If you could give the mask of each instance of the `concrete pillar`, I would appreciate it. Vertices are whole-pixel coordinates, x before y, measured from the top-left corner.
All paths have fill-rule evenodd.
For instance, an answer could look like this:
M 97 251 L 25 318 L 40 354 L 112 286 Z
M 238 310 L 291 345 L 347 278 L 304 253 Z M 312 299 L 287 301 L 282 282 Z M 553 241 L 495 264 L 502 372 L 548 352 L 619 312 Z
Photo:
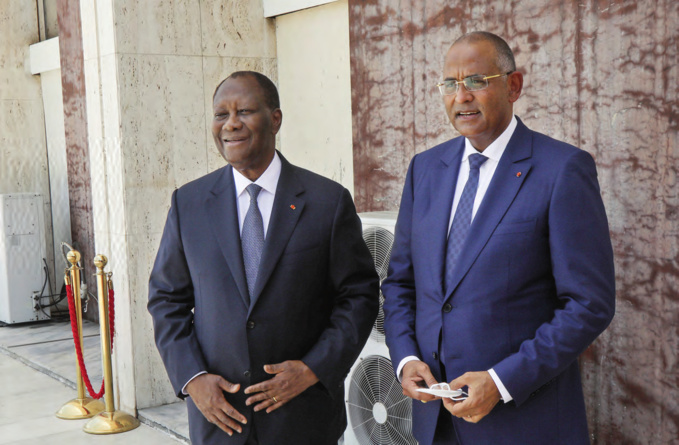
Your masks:
M 153 341 L 151 320 L 146 309 L 148 278 L 163 229 L 172 190 L 225 164 L 214 147 L 210 131 L 212 93 L 219 81 L 233 71 L 240 69 L 259 70 L 276 79 L 276 48 L 273 22 L 264 18 L 261 2 L 257 0 L 237 1 L 210 0 L 198 2 L 176 0 L 140 2 L 136 0 L 80 0 L 82 18 L 84 66 L 87 96 L 87 122 L 92 181 L 94 227 L 97 253 L 108 255 L 116 292 L 117 332 L 113 359 L 120 408 L 127 412 L 176 401 Z

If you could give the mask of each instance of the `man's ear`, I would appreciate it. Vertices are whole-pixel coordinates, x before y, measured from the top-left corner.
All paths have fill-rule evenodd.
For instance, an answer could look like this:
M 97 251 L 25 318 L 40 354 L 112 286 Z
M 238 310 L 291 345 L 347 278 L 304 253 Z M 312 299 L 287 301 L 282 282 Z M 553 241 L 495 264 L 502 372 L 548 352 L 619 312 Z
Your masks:
M 523 74 L 519 71 L 515 71 L 508 75 L 508 82 L 507 80 L 509 95 L 509 101 L 512 103 L 518 100 L 521 94 L 523 85 Z
M 278 108 L 272 111 L 272 122 L 273 134 L 277 134 L 280 129 L 282 122 L 282 109 Z

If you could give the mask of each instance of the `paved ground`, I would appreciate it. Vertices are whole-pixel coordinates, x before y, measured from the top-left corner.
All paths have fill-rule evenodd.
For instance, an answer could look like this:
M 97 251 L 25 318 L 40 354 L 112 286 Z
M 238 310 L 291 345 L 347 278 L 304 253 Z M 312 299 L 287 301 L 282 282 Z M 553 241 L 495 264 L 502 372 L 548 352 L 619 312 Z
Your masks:
M 0 387 L 3 388 L 0 400 L 0 444 L 28 445 L 33 444 L 67 444 L 71 445 L 88 444 L 103 444 L 148 445 L 182 443 L 166 433 L 143 424 L 135 430 L 115 435 L 95 436 L 83 432 L 82 429 L 88 420 L 59 420 L 54 413 L 61 405 L 75 396 L 74 389 L 40 372 L 5 354 L 0 353 Z
M 138 415 L 143 425 L 132 431 L 114 435 L 98 436 L 85 433 L 81 430 L 88 420 L 60 420 L 54 414 L 61 405 L 75 397 L 75 357 L 69 324 L 49 321 L 31 324 L 0 326 L 0 386 L 2 393 L 0 400 L 0 445 L 9 444 L 43 444 L 55 445 L 104 444 L 147 445 L 188 443 L 188 426 L 184 402 L 141 410 Z M 93 384 L 98 387 L 101 377 L 100 345 L 97 325 L 85 321 L 83 330 L 85 358 Z

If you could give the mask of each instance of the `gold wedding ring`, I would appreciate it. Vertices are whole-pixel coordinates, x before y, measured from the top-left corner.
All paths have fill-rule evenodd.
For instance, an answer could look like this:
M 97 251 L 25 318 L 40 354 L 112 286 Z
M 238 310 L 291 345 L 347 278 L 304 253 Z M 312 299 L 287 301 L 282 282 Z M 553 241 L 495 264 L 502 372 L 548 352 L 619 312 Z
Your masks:
M 274 395 L 272 398 L 272 400 L 276 403 L 278 403 L 278 401 Z

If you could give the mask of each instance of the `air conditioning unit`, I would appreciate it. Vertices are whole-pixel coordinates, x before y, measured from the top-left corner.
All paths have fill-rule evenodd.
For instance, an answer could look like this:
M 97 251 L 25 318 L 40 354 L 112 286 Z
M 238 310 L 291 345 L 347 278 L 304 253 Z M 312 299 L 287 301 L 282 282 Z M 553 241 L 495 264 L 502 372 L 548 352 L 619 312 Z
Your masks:
M 45 258 L 45 240 L 44 203 L 41 195 L 32 193 L 0 194 L 0 321 L 8 324 L 49 319 L 49 308 L 40 308 L 39 304 L 45 280 L 45 272 L 43 268 L 43 258 Z
M 348 426 L 343 437 L 344 445 L 417 445 L 412 435 L 412 410 L 411 399 L 403 395 L 400 383 L 396 379 L 384 337 L 384 315 L 382 307 L 384 298 L 380 290 L 380 305 L 379 314 L 367 343 L 356 362 L 352 367 L 345 382 L 345 396 L 348 419 Z M 381 282 L 386 276 L 394 239 L 394 232 L 397 212 L 370 212 L 359 214 L 363 228 L 363 237 L 372 255 Z

